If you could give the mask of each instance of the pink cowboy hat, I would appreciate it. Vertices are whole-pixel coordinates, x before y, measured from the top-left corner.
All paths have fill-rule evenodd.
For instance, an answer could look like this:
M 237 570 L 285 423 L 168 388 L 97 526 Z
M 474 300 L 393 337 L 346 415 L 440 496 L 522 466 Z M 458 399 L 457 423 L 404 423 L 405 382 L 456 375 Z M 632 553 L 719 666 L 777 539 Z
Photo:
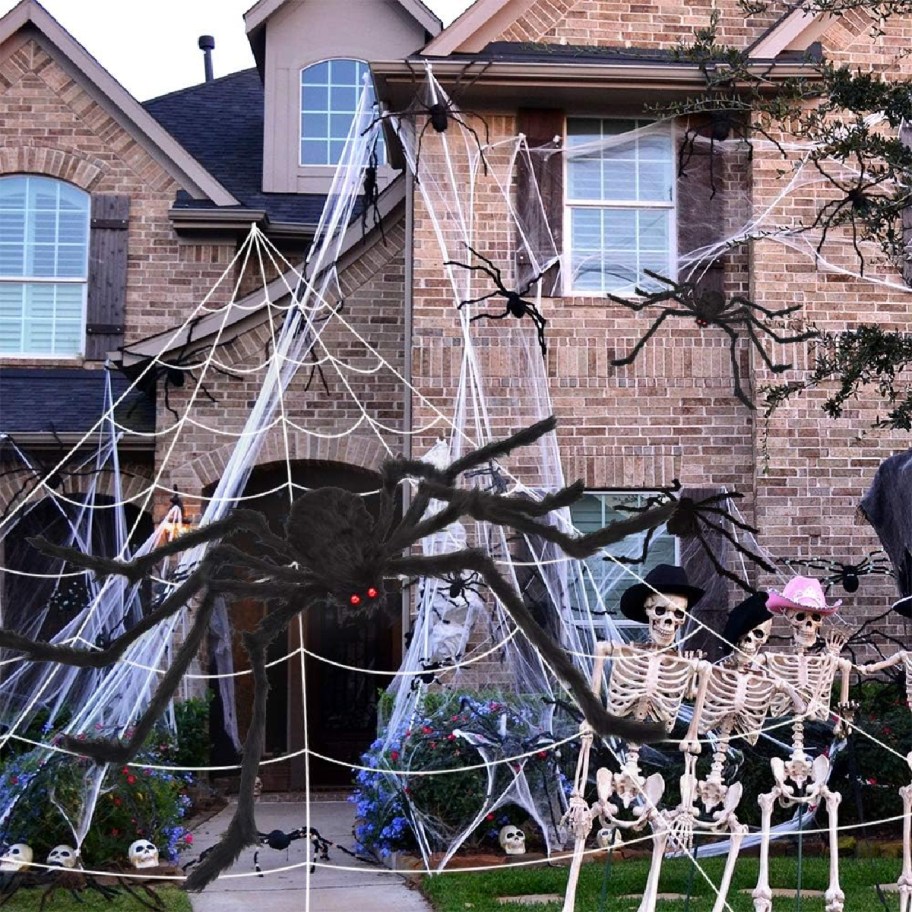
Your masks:
M 834 613 L 842 603 L 841 600 L 828 604 L 820 583 L 817 579 L 798 576 L 788 582 L 781 593 L 771 590 L 766 602 L 768 610 L 775 614 L 781 614 L 787 610 L 798 610 L 807 609 L 822 615 L 829 615 Z

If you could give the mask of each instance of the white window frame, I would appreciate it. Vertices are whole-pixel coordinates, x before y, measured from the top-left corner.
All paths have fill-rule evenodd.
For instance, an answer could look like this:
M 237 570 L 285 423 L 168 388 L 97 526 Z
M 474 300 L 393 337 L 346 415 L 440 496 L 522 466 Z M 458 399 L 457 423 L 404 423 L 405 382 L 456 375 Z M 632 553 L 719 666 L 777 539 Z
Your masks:
M 606 516 L 606 507 L 608 498 L 616 498 L 619 503 L 627 498 L 636 498 L 639 502 L 634 506 L 643 507 L 647 498 L 663 493 L 656 490 L 632 489 L 586 489 L 582 495 L 602 498 L 601 525 L 606 525 L 609 520 Z M 674 546 L 671 562 L 678 564 L 680 560 L 680 540 L 674 536 L 669 536 L 663 524 L 654 531 L 647 560 L 643 563 L 630 565 L 631 571 L 640 577 L 644 576 L 654 564 L 669 562 L 669 558 L 656 554 L 656 539 L 670 538 Z M 639 633 L 643 628 L 642 624 L 630 620 L 618 612 L 609 616 L 616 627 L 626 635 Z M 586 629 L 590 629 L 590 620 L 585 610 L 574 607 L 571 612 L 575 626 Z M 647 532 L 638 534 L 632 549 L 630 545 L 632 536 L 624 540 L 625 552 L 632 552 L 633 557 L 639 556 Z M 582 562 L 596 571 L 605 566 L 600 553 Z M 630 574 L 618 587 L 618 595 L 637 582 L 637 578 Z M 578 532 L 585 533 L 593 530 L 576 528 Z M 599 605 L 590 605 L 590 609 L 599 609 Z M 569 509 L 573 520 L 573 504 Z M 609 547 L 603 550 L 610 553 L 613 548 Z M 593 572 L 592 576 L 597 578 L 598 574 Z M 635 513 L 629 513 L 628 516 L 635 516 Z M 600 618 L 595 617 L 596 624 Z
M 563 261 L 565 265 L 563 295 L 575 297 L 603 297 L 607 291 L 620 296 L 629 296 L 634 293 L 636 282 L 606 290 L 603 282 L 600 288 L 576 288 L 574 278 L 572 236 L 572 210 L 587 208 L 601 210 L 631 210 L 640 211 L 661 209 L 669 212 L 668 246 L 665 273 L 670 280 L 677 280 L 677 220 L 676 216 L 677 194 L 675 175 L 675 131 L 673 123 L 656 123 L 640 117 L 568 115 L 565 119 L 563 148 L 569 151 L 569 126 L 571 121 L 588 120 L 600 124 L 612 121 L 632 121 L 635 125 L 634 129 L 646 129 L 652 133 L 666 133 L 669 143 L 671 175 L 671 199 L 667 201 L 616 199 L 575 199 L 570 196 L 570 173 L 571 161 L 568 153 L 563 156 L 563 185 L 564 189 L 563 212 Z M 643 284 L 642 276 L 638 281 Z
M 306 112 L 304 106 L 305 73 L 326 63 L 331 71 L 333 62 L 352 62 L 364 68 L 359 79 L 363 79 L 364 73 L 370 73 L 368 62 L 360 58 L 336 56 L 314 61 L 300 68 L 298 78 L 298 124 L 296 132 L 297 138 L 297 157 L 298 167 L 304 169 L 335 169 L 339 161 L 304 162 L 304 148 L 305 140 L 313 141 L 314 137 L 307 137 L 304 131 L 304 121 L 305 113 L 315 113 L 324 114 L 330 119 L 335 114 L 345 114 L 349 111 L 332 111 L 330 95 L 334 84 L 330 80 L 325 84 L 327 89 L 327 110 L 310 109 Z M 386 164 L 386 152 L 382 136 L 380 136 L 377 145 L 377 165 L 381 166 Z M 333 140 L 339 138 L 325 135 L 318 138 L 324 142 L 328 151 Z M 359 97 L 361 84 L 344 88 L 356 88 L 356 97 Z M 355 109 L 350 112 L 350 119 L 354 117 Z M 376 100 L 376 92 L 374 88 L 374 96 Z
M 77 335 L 79 339 L 78 348 L 74 351 L 37 351 L 26 349 L 24 331 L 29 319 L 27 311 L 22 313 L 19 320 L 20 344 L 18 349 L 6 351 L 0 346 L 0 357 L 7 359 L 41 359 L 50 360 L 79 359 L 85 355 L 85 332 L 87 313 L 89 256 L 91 240 L 91 195 L 74 185 L 45 175 L 24 173 L 0 176 L 0 181 L 25 180 L 28 189 L 28 181 L 38 181 L 57 186 L 64 185 L 77 192 L 84 199 L 85 245 L 82 276 L 49 276 L 25 274 L 0 274 L 0 287 L 21 286 L 25 295 L 31 287 L 81 286 L 81 305 Z M 55 335 L 54 327 L 58 316 L 56 306 L 52 318 L 51 341 Z M 26 244 L 29 227 L 26 220 L 26 235 L 19 238 L 20 247 Z M 59 225 L 59 210 L 58 206 L 57 224 Z

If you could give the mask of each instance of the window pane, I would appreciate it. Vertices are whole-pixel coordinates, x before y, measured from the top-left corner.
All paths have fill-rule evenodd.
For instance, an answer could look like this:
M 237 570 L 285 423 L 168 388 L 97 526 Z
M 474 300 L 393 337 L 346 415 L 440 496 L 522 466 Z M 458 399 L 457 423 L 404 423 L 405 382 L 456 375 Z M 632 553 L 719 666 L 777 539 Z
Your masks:
M 301 165 L 335 165 L 339 159 L 361 96 L 364 77 L 370 71 L 364 62 L 350 59 L 332 59 L 306 68 L 301 74 Z M 385 162 L 385 151 L 381 140 L 378 144 L 378 162 Z M 368 104 L 373 104 L 373 92 L 371 88 Z M 323 140 L 320 144 L 306 144 L 313 140 Z
M 85 299 L 87 287 L 90 196 L 78 187 L 42 176 L 19 175 L 0 179 L 0 342 L 0 354 L 75 355 L 83 351 Z M 66 278 L 76 280 L 63 285 L 52 280 Z

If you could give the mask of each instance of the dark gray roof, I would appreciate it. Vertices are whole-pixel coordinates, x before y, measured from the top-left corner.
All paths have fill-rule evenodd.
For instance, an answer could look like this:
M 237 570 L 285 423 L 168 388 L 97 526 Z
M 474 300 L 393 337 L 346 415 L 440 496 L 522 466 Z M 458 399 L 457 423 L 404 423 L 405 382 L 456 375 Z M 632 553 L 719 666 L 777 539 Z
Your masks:
M 103 413 L 105 405 L 105 371 L 74 368 L 0 368 L 0 432 L 12 435 L 56 432 L 60 434 L 84 433 L 93 427 Z M 116 420 L 132 430 L 147 433 L 155 430 L 155 402 L 139 390 L 132 390 L 114 412 Z M 111 379 L 115 401 L 129 388 L 129 380 L 120 373 L 112 372 Z
M 262 193 L 264 109 L 264 93 L 258 70 L 251 68 L 144 102 L 143 107 L 196 159 L 247 208 L 265 210 L 271 221 L 316 225 L 326 199 L 322 194 Z M 174 205 L 183 208 L 212 209 L 213 204 L 198 201 L 181 191 Z

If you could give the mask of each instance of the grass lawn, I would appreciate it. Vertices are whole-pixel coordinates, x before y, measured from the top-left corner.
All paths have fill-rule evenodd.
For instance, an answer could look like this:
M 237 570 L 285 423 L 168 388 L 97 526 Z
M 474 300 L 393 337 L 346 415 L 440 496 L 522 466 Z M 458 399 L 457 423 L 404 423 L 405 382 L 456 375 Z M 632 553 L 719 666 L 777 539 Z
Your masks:
M 67 890 L 57 890 L 45 906 L 46 912 L 127 912 L 141 912 L 145 907 L 125 891 L 110 901 L 94 890 L 83 890 L 79 895 L 82 902 L 78 903 Z M 34 912 L 40 905 L 43 888 L 23 888 L 2 906 L 4 912 Z M 191 912 L 191 904 L 188 896 L 185 892 L 174 886 L 163 886 L 156 890 L 166 912 Z
M 537 894 L 564 894 L 568 871 L 566 867 L 500 867 L 495 870 L 476 873 L 455 872 L 424 877 L 421 887 L 437 912 L 502 912 L 513 909 L 517 912 L 553 912 L 561 908 L 561 903 L 533 904 L 500 904 L 497 897 Z M 613 860 L 607 870 L 603 862 L 587 863 L 581 872 L 576 909 L 581 912 L 635 912 L 641 899 L 649 866 L 648 859 Z M 840 863 L 840 883 L 846 895 L 845 912 L 876 912 L 882 908 L 874 885 L 896 883 L 902 863 L 898 860 L 841 858 Z M 688 908 L 684 900 L 661 899 L 657 907 L 665 912 L 710 912 L 715 899 L 715 891 L 687 859 L 670 859 L 664 862 L 659 892 L 686 894 L 692 874 L 692 896 Z M 754 912 L 750 892 L 756 885 L 759 861 L 754 856 L 738 860 L 728 898 L 732 912 Z M 797 877 L 797 859 L 787 856 L 770 858 L 770 886 L 794 889 Z M 828 880 L 827 858 L 805 857 L 803 861 L 803 890 L 825 890 Z M 700 859 L 700 867 L 714 884 L 720 881 L 725 858 Z M 823 898 L 801 893 L 800 912 L 823 912 Z M 792 911 L 799 908 L 794 898 L 774 898 L 774 908 Z M 898 896 L 888 894 L 889 909 L 898 909 Z

